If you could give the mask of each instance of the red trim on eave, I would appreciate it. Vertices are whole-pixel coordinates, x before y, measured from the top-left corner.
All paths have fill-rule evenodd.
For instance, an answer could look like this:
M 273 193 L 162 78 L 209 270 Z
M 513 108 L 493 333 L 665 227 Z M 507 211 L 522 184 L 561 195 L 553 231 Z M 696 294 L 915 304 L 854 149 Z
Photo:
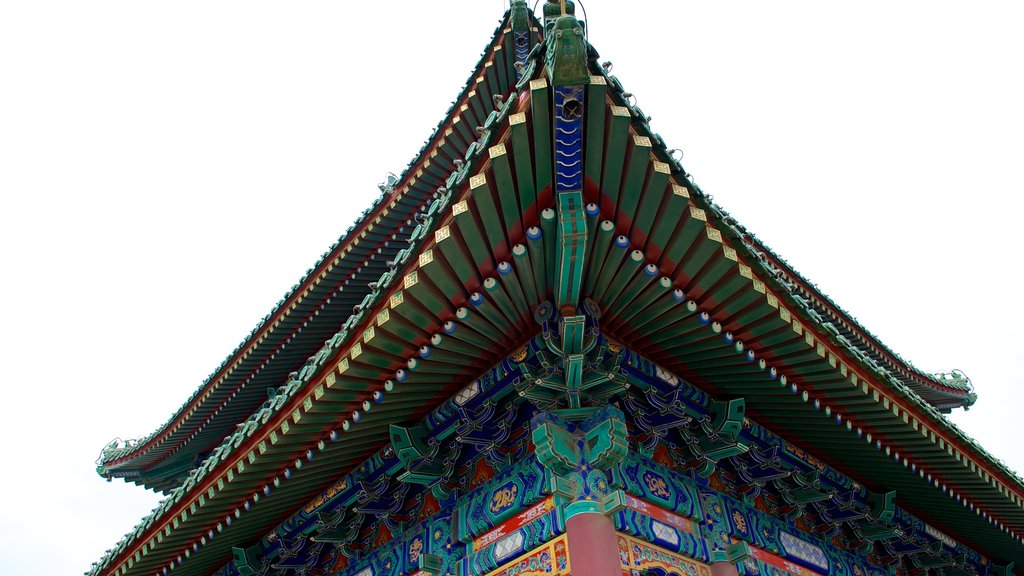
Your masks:
M 979 468 L 991 476 L 1001 481 L 1005 486 L 1019 497 L 1024 499 L 1024 489 L 1018 481 L 992 468 L 985 462 L 987 458 L 979 454 L 971 447 L 967 447 L 938 427 L 930 414 L 926 416 L 924 412 L 893 395 L 888 385 L 880 382 L 875 378 L 864 377 L 869 372 L 857 369 L 857 377 L 869 382 L 879 394 L 924 424 L 929 424 L 929 429 L 939 438 L 958 451 L 970 457 Z M 827 350 L 843 360 L 853 371 L 855 366 L 859 366 L 859 361 L 852 358 L 846 351 L 837 352 L 815 323 L 801 312 L 796 310 L 798 306 L 789 306 L 790 313 L 799 314 L 803 320 L 804 328 L 812 333 L 816 341 L 826 346 Z M 813 390 L 813 385 L 799 384 L 803 387 Z
M 786 272 L 790 280 L 796 283 L 806 292 L 818 297 L 818 303 L 837 317 L 842 319 L 848 324 L 849 328 L 857 333 L 863 340 L 874 344 L 875 352 L 886 358 L 891 364 L 903 367 L 909 373 L 923 384 L 940 391 L 966 399 L 969 393 L 937 382 L 916 368 L 897 358 L 892 354 L 875 338 L 860 330 L 857 322 L 837 308 L 831 305 L 821 293 L 803 281 L 793 269 L 772 255 L 771 251 L 751 236 L 747 235 L 750 240 L 751 245 L 760 250 L 770 262 L 780 269 Z

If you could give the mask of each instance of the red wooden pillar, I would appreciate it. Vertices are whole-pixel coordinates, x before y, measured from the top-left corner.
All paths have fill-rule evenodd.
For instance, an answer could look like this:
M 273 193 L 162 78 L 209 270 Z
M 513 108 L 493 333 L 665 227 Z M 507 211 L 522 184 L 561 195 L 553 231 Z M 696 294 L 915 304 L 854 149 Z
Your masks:
M 571 568 L 574 575 L 587 576 L 622 576 L 616 533 L 612 519 L 598 512 L 583 512 L 570 516 L 566 521 L 566 530 Z
M 712 576 L 738 576 L 738 569 L 734 564 L 727 562 L 715 562 L 710 565 Z

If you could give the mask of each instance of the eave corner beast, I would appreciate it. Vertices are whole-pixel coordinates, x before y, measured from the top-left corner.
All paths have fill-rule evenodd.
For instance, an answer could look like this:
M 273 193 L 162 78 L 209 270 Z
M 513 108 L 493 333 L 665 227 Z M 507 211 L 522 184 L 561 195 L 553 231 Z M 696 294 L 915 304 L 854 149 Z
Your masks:
M 383 184 L 381 197 L 178 413 L 151 438 L 105 453 L 100 471 L 167 491 L 168 498 L 90 570 L 89 575 L 215 574 L 222 576 L 333 574 L 338 576 L 545 575 L 806 576 L 1009 576 L 1024 559 L 1024 482 L 939 413 L 974 401 L 973 391 L 964 375 L 929 376 L 899 358 L 702 193 L 590 45 L 572 2 L 545 2 L 540 21 L 523 1 L 515 0 L 446 118 L 404 173 Z

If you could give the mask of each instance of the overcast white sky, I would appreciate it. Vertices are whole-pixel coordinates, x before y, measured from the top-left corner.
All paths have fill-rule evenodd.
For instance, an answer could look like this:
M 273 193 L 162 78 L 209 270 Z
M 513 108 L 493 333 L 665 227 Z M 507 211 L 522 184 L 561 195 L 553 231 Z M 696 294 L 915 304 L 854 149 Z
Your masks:
M 0 425 L 0 574 L 77 574 L 83 572 L 158 502 L 158 496 L 122 482 L 104 483 L 92 470 L 99 451 L 111 438 L 144 436 L 162 424 L 371 201 L 388 170 L 400 173 L 457 95 L 503 11 L 502 0 L 422 2 L 111 1 L 0 0 L 0 292 L 5 311 L 0 350 L 4 405 Z M 1019 408 L 1024 405 L 1020 235 L 1024 204 L 1021 170 L 1024 153 L 1024 3 L 866 0 L 851 2 L 637 2 L 589 0 L 590 38 L 670 145 L 685 150 L 684 164 L 702 188 L 896 351 L 926 370 L 962 369 L 974 380 L 980 400 L 952 419 L 1013 468 L 1024 470 Z

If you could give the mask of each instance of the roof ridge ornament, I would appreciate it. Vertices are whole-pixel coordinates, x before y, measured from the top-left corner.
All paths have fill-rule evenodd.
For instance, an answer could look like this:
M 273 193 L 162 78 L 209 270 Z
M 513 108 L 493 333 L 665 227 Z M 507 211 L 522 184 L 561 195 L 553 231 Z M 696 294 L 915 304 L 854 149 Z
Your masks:
M 545 32 L 550 31 L 550 25 L 554 24 L 558 19 L 564 16 L 575 16 L 575 3 L 571 0 L 564 0 L 554 1 L 548 0 L 543 7 L 543 19 Z
M 548 45 L 547 56 L 547 73 L 552 86 L 584 86 L 590 83 L 590 75 L 587 63 L 588 52 L 582 24 L 574 16 L 568 15 L 559 17 L 550 24 L 546 24 L 545 39 Z M 545 7 L 545 14 L 547 9 L 553 3 L 548 3 Z

